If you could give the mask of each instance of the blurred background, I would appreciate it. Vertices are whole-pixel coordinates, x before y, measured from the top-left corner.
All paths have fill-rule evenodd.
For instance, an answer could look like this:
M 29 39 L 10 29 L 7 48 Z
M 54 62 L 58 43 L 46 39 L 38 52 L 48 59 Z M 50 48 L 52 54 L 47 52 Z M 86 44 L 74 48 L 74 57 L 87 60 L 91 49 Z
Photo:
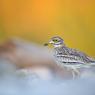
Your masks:
M 59 36 L 63 37 L 63 38 L 68 47 L 76 48 L 84 52 L 93 57 L 95 57 L 95 43 L 94 45 L 95 39 L 95 0 L 0 0 L 0 95 L 95 95 L 95 90 L 92 88 L 95 88 L 95 68 L 94 66 L 87 68 L 81 68 L 79 69 L 80 75 L 76 75 L 74 79 L 72 81 L 72 70 L 67 70 L 67 68 L 61 68 L 61 66 L 57 65 L 55 61 L 52 57 L 52 48 L 50 52 L 48 48 L 43 47 L 43 44 L 47 42 L 51 37 L 56 35 Z M 9 38 L 13 38 L 14 39 L 9 39 Z
M 95 0 L 0 0 L 0 40 L 1 42 L 5 40 L 9 37 L 17 36 L 30 41 L 38 43 L 42 45 L 51 37 L 57 35 L 62 36 L 64 39 L 66 44 L 70 47 L 77 48 L 81 50 L 94 57 L 95 57 L 95 44 L 94 46 L 95 38 Z

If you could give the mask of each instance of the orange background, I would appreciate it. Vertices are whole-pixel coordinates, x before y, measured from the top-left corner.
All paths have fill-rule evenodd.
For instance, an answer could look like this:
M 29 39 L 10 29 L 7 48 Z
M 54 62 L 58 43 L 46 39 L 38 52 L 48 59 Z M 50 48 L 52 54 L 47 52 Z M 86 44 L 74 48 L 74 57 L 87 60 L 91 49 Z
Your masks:
M 77 48 L 85 52 L 90 55 L 95 56 L 95 44 L 94 46 L 95 38 L 95 0 L 0 0 L 0 39 L 1 41 L 7 38 L 8 37 L 18 36 L 31 41 L 42 44 L 42 46 L 44 42 L 48 41 L 49 38 L 55 35 L 57 35 L 62 36 L 69 47 Z

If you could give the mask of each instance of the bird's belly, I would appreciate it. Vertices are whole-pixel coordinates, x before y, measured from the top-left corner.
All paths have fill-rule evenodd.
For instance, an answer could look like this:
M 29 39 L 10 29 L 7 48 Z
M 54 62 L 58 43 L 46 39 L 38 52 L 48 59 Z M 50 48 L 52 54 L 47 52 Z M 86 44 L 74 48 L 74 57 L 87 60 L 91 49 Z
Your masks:
M 68 64 L 67 62 L 67 64 L 63 63 L 61 65 L 63 64 L 65 67 L 74 68 L 79 68 L 84 64 L 78 64 L 74 63 L 72 66 L 72 64 Z
M 62 62 L 62 63 L 57 61 L 57 64 L 63 67 L 75 68 L 79 68 L 85 64 L 83 64 L 74 62 L 70 63 L 72 62 Z

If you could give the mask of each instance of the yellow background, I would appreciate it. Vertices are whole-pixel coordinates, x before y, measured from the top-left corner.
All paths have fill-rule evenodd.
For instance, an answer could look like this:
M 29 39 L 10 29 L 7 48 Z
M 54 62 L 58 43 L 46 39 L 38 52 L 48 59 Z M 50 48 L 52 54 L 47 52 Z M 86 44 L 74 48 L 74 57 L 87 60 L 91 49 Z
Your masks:
M 1 41 L 11 36 L 18 36 L 31 41 L 42 44 L 47 41 L 48 41 L 49 38 L 56 35 L 62 36 L 69 47 L 77 48 L 85 52 L 90 55 L 94 56 L 95 57 L 95 16 L 95 0 L 0 0 L 0 39 Z

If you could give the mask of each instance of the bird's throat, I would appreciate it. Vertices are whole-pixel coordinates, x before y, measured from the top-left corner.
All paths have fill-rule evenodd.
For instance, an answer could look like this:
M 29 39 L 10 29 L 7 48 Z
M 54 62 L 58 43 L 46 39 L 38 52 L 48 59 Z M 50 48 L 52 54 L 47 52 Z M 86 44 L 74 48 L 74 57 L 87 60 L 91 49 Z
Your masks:
M 55 49 L 57 47 L 61 47 L 63 45 L 58 44 L 54 44 Z

